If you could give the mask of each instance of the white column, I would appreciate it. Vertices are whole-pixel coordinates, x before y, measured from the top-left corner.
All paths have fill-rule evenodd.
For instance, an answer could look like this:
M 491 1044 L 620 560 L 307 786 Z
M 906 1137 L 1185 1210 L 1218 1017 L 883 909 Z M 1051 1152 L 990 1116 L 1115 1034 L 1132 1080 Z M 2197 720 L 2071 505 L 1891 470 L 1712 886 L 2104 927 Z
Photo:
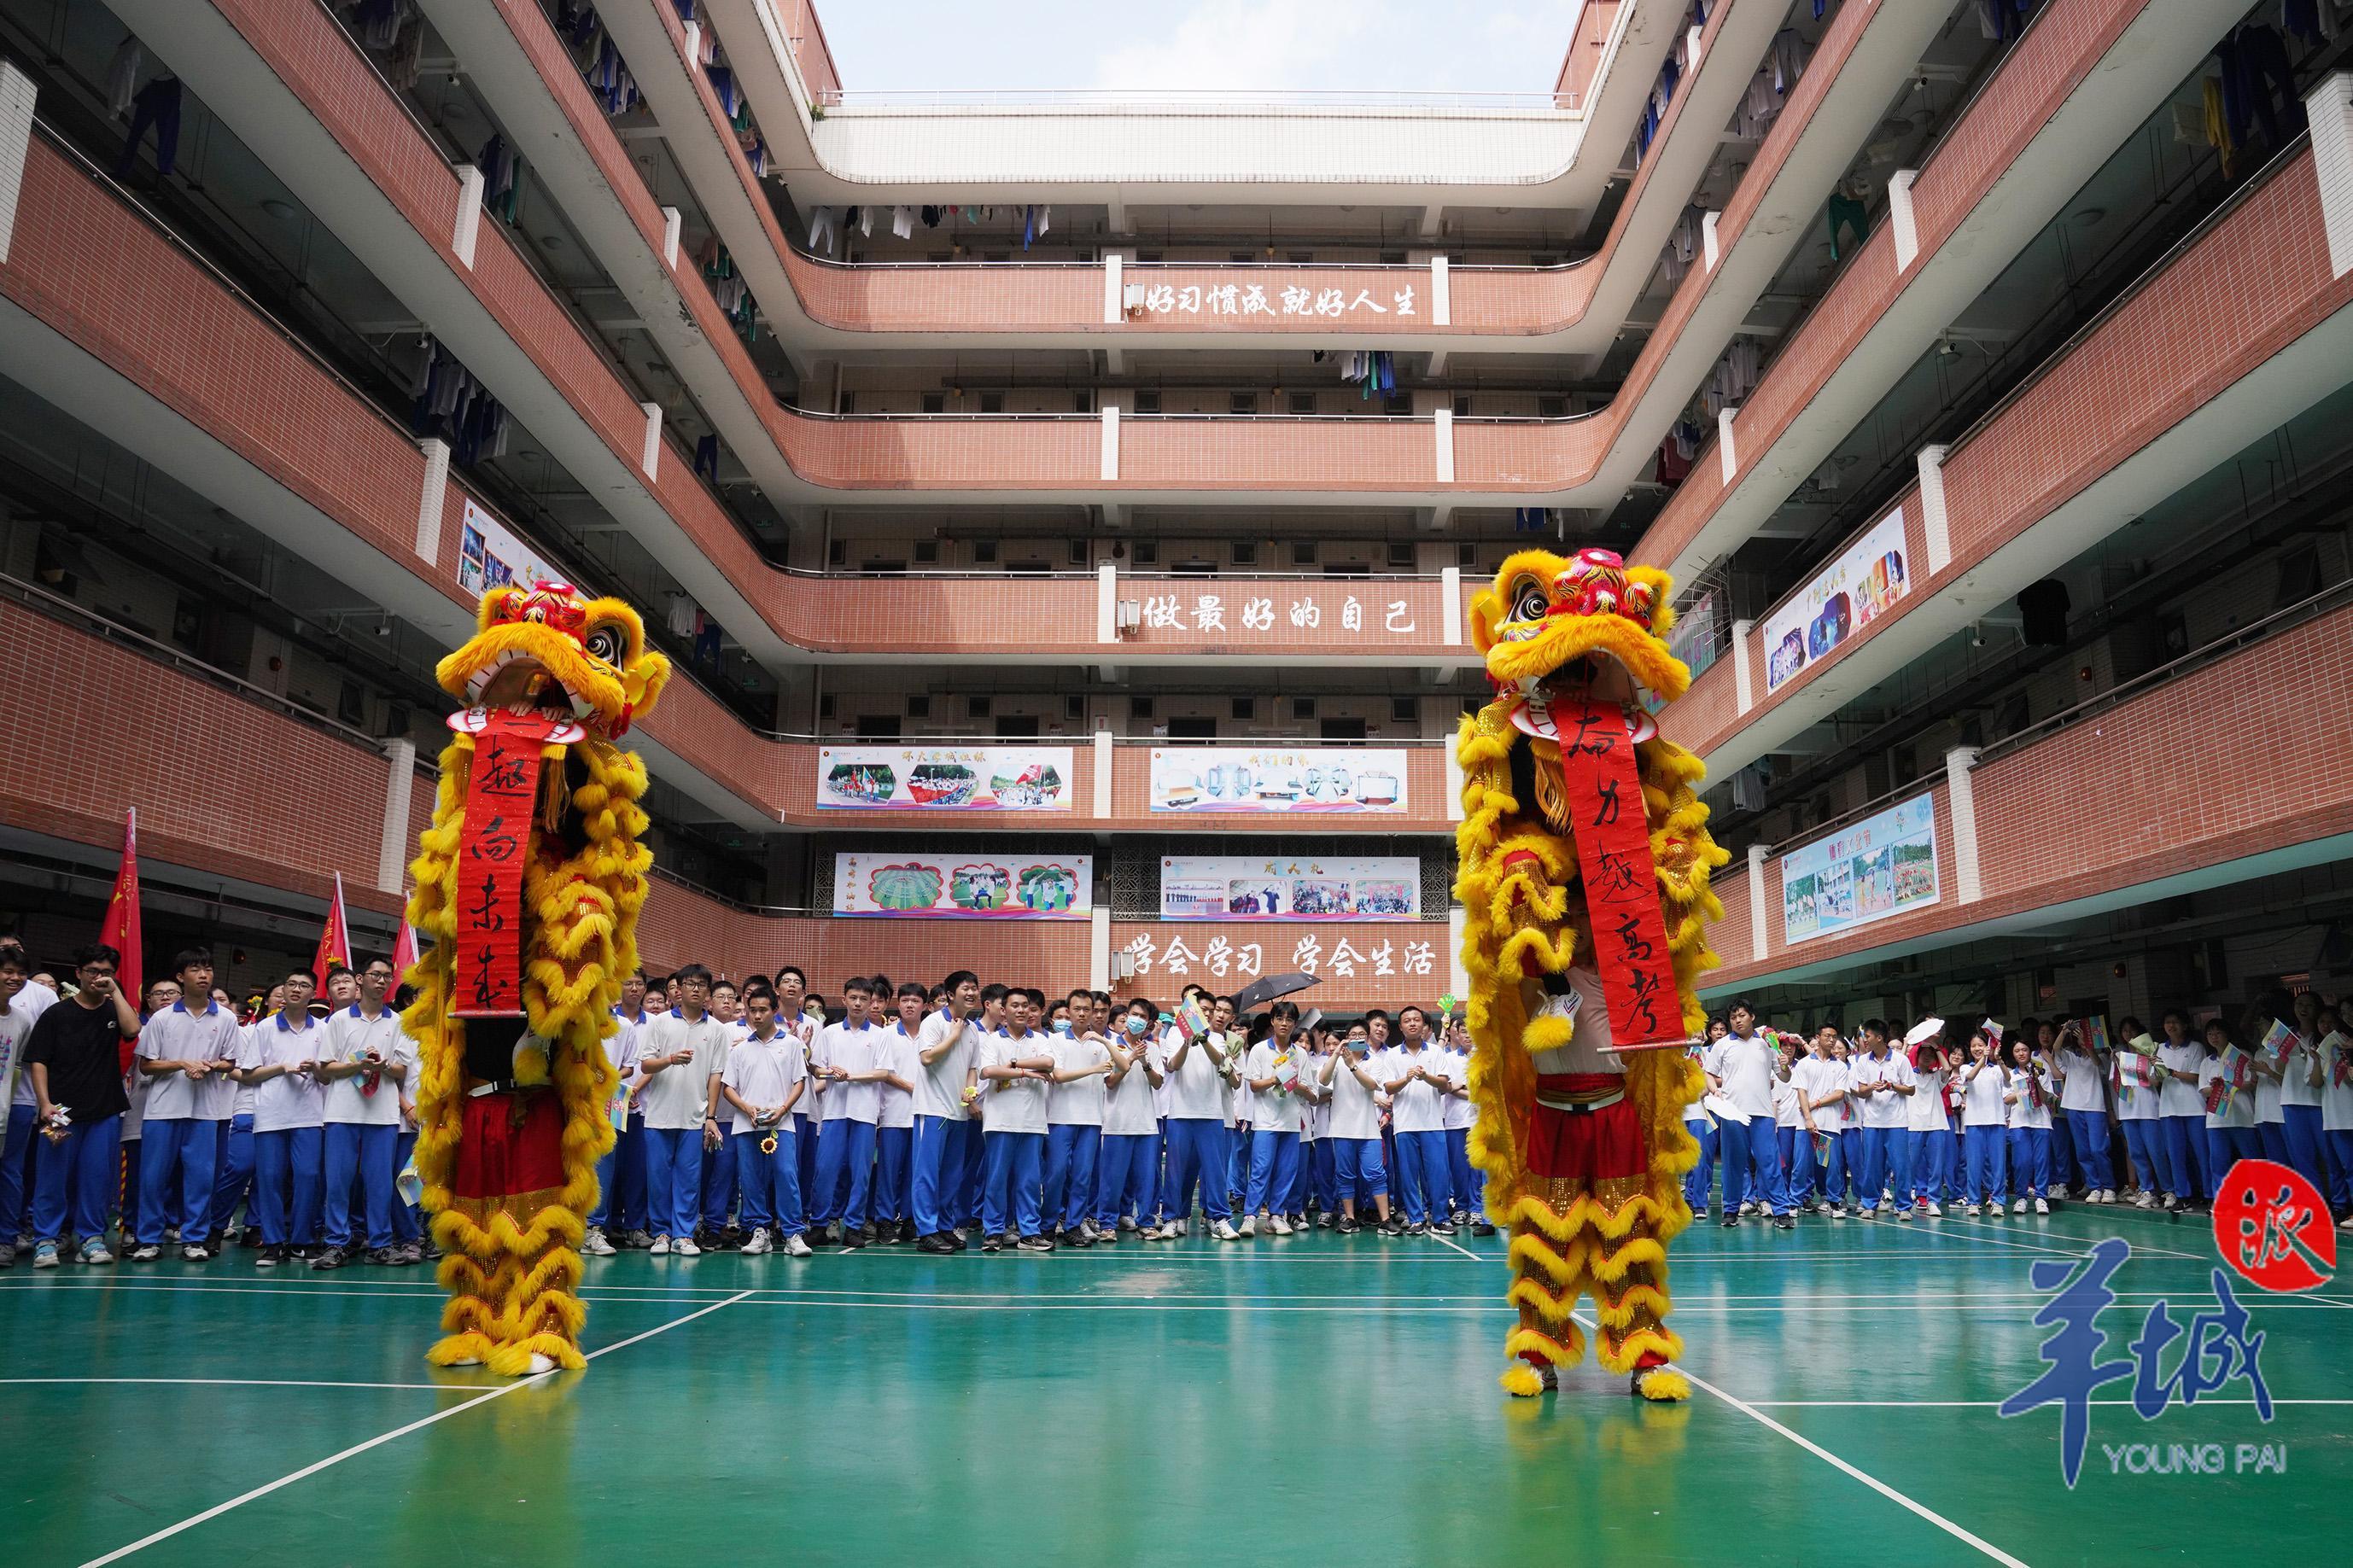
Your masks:
M 1719 233 L 1720 212 L 1709 211 L 1703 215 L 1701 227 L 1704 269 L 1712 274 L 1720 260 L 1722 252 Z
M 1747 850 L 1748 894 L 1752 963 L 1768 957 L 1770 931 L 1767 907 L 1767 865 L 1771 847 L 1762 844 L 1752 844 Z
M 1116 481 L 1119 477 L 1119 430 L 1120 410 L 1115 405 L 1104 405 L 1100 411 L 1101 431 L 1101 448 L 1100 479 L 1104 481 Z
M 409 817 L 415 777 L 416 753 L 414 743 L 405 738 L 385 742 L 388 773 L 381 837 L 376 886 L 380 891 L 397 894 L 405 890 L 409 846 Z
M 1946 493 L 1940 468 L 1950 447 L 1944 445 L 1929 445 L 1918 452 L 1917 460 L 1923 523 L 1929 573 L 1932 576 L 1949 565 L 1952 555 Z
M 1116 626 L 1117 578 L 1115 563 L 1105 561 L 1098 568 L 1097 634 L 1100 644 L 1110 644 L 1117 641 Z
M 1918 254 L 1918 240 L 1912 193 L 1918 171 L 1906 169 L 1894 172 L 1890 177 L 1888 188 L 1891 224 L 1897 270 L 1901 273 L 1908 268 Z
M 458 170 L 459 188 L 451 244 L 453 252 L 470 270 L 473 267 L 485 181 L 480 169 L 468 165 Z
M 682 229 L 682 215 L 679 208 L 665 205 L 661 209 L 664 220 L 663 253 L 666 266 L 675 268 L 678 264 Z
M 1468 911 L 1457 905 L 1450 908 L 1448 921 L 1448 960 L 1451 994 L 1458 997 L 1467 996 L 1470 989 L 1470 978 L 1461 956 Z
M 1111 987 L 1111 912 L 1107 905 L 1099 902 L 1092 911 L 1090 950 L 1090 988 L 1108 992 Z
M 2316 84 L 2306 99 L 2313 156 L 2333 277 L 2341 278 L 2353 269 L 2353 70 L 2339 69 Z
M 1451 326 L 1451 288 L 1448 258 L 1442 254 L 1430 258 L 1430 319 L 1436 326 Z
M 1694 25 L 1688 29 L 1686 42 L 1686 59 L 1684 73 L 1686 77 L 1696 75 L 1704 56 L 1703 47 L 1704 29 L 1702 26 Z
M 438 437 L 424 437 L 417 442 L 425 461 L 415 544 L 416 553 L 429 565 L 437 564 L 445 505 L 450 447 Z
M 1463 602 L 1461 589 L 1461 574 L 1459 566 L 1449 566 L 1441 570 L 1441 623 L 1444 647 L 1458 647 L 1463 644 Z
M 1434 441 L 1434 479 L 1436 483 L 1448 484 L 1455 482 L 1453 414 L 1451 407 L 1440 407 L 1435 411 L 1433 423 Z
M 1093 816 L 1099 819 L 1109 819 L 1113 813 L 1114 768 L 1114 737 L 1110 728 L 1098 728 L 1093 732 L 1092 742 L 1093 785 Z
M 1103 320 L 1105 324 L 1115 324 L 1124 319 L 1123 282 L 1123 258 L 1117 252 L 1106 253 L 1103 259 L 1104 278 Z
M 11 63 L 0 61 L 0 264 L 7 261 L 29 148 L 37 90 L 30 76 Z
M 1735 439 L 1735 421 L 1738 408 L 1728 405 L 1718 412 L 1718 446 L 1721 482 L 1729 487 L 1737 476 L 1738 465 Z
M 1450 737 L 1442 742 L 1440 749 L 1444 760 L 1448 795 L 1448 820 L 1458 824 L 1464 820 L 1462 799 L 1465 778 L 1453 742 Z
M 657 479 L 659 459 L 661 447 L 662 410 L 658 403 L 648 402 L 640 405 L 647 420 L 641 459 L 642 469 L 649 479 Z
M 1953 835 L 1957 902 L 1964 904 L 1977 902 L 1983 897 L 1981 871 L 1973 791 L 1973 769 L 1979 753 L 1978 748 L 1956 747 L 1946 753 L 1949 811 Z
M 1743 620 L 1732 622 L 1731 633 L 1737 712 L 1744 717 L 1754 706 L 1753 679 L 1748 656 L 1748 638 L 1755 622 Z

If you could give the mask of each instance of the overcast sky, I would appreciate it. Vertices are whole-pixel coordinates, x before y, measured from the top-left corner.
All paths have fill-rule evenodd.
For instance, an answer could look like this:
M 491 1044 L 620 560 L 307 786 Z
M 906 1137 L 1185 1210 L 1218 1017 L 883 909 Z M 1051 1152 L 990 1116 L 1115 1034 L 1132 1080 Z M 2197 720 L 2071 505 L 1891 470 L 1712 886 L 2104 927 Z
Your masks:
M 1580 0 L 1159 0 L 1148 5 L 1078 0 L 818 0 L 818 8 L 845 89 L 860 89 L 1101 88 L 1480 91 L 1547 91 L 1555 82 Z

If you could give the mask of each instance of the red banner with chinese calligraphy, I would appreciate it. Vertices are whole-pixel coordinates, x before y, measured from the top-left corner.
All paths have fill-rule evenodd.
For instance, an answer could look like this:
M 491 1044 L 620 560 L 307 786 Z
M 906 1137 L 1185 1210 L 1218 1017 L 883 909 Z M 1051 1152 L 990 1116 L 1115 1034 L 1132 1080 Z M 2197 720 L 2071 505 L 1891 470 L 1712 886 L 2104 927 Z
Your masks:
M 477 734 L 459 850 L 458 899 L 450 1013 L 460 1017 L 516 1016 L 523 1013 L 521 985 L 522 889 L 526 850 L 538 789 L 543 742 L 531 734 L 494 726 Z
M 1675 986 L 1657 888 L 1655 865 L 1631 736 L 1622 710 L 1606 703 L 1556 703 L 1563 783 L 1587 896 L 1593 951 L 1607 1000 L 1613 1051 L 1683 1045 L 1688 1038 Z

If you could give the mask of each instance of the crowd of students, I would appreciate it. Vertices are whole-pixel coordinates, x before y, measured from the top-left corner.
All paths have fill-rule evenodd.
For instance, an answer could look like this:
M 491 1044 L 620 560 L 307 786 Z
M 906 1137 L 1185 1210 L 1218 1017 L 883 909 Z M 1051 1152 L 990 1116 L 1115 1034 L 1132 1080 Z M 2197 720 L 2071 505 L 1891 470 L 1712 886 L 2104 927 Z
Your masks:
M 1286 998 L 1245 1018 L 1230 999 L 1192 985 L 1172 1010 L 1082 987 L 1059 998 L 956 972 L 936 985 L 854 977 L 831 1006 L 793 964 L 737 984 L 692 963 L 665 977 L 630 976 L 606 1047 L 621 1085 L 585 1253 L 785 1252 L 898 1243 L 945 1253 L 1174 1240 L 1199 1221 L 1220 1242 L 1318 1228 L 1437 1237 L 1489 1232 L 1469 1158 L 1468 1039 L 1458 1019 L 1409 1006 L 1329 1026 Z M 2275 993 L 2234 1025 L 2167 1011 L 2155 1036 L 2126 1016 L 2110 1039 L 2104 1020 L 1863 1022 L 1852 1039 L 1827 1022 L 1806 1037 L 1772 1030 L 1752 1003 L 1737 1002 L 1693 1047 L 1707 1089 L 1685 1112 L 1701 1153 L 1685 1189 L 1694 1214 L 1793 1226 L 1799 1212 L 1900 1221 L 2044 1213 L 2063 1199 L 2200 1210 L 2236 1158 L 2267 1156 L 2306 1173 L 2353 1230 L 2353 1042 L 2321 996 Z M 112 949 L 83 948 L 65 988 L 0 941 L 0 1082 L 10 1106 L 0 1161 L 0 1268 L 29 1244 L 35 1267 L 111 1262 L 111 1232 L 134 1262 L 252 1248 L 258 1266 L 413 1265 L 434 1254 L 409 1175 L 418 1068 L 384 958 L 317 978 L 304 967 L 241 1007 L 216 984 L 210 952 L 187 949 L 135 1005 L 115 988 Z
M 2294 994 L 2268 993 L 2235 1024 L 2216 1016 L 2196 1026 L 2186 1010 L 2166 1010 L 2155 1035 L 2131 1016 L 2118 1019 L 2112 1046 L 2105 1019 L 2026 1019 L 2010 1029 L 1990 1017 L 1968 1024 L 1866 1020 L 1852 1041 L 1830 1022 L 1805 1035 L 1774 1031 L 1751 1002 L 1736 1002 L 1693 1050 L 1706 1074 L 1707 1093 L 1685 1112 L 1703 1155 L 1686 1181 L 1690 1206 L 1734 1226 L 1750 1214 L 1787 1228 L 1799 1211 L 1902 1221 L 1944 1218 L 1947 1205 L 1971 1218 L 2046 1213 L 2062 1199 L 2202 1213 L 2237 1159 L 2264 1157 L 2297 1170 L 2325 1196 L 2338 1225 L 2353 1231 L 2353 1047 L 2336 1005 L 2312 992 Z

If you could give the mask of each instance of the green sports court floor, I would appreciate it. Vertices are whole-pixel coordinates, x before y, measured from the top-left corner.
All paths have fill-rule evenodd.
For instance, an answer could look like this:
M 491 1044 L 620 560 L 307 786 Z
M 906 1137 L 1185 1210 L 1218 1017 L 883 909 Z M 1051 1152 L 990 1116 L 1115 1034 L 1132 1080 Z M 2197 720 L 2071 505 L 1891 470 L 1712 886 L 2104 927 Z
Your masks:
M 2213 1245 L 2204 1222 L 2074 1206 L 2049 1219 L 1908 1225 L 1810 1220 L 1798 1234 L 1694 1227 L 1675 1247 L 1676 1317 L 1697 1388 L 1687 1407 L 1644 1406 L 1588 1363 L 1544 1401 L 1510 1402 L 1497 1389 L 1504 1276 L 1497 1240 L 1307 1237 L 936 1258 L 893 1247 L 808 1259 L 625 1256 L 590 1264 L 589 1371 L 511 1385 L 424 1365 L 439 1296 L 421 1270 L 256 1271 L 248 1260 L 0 1274 L 0 1563 L 551 1564 L 658 1563 L 2074 1563 L 2345 1562 L 2353 1534 L 2353 1291 L 2281 1298 L 2245 1289 L 2276 1416 L 2261 1424 L 2242 1385 L 2144 1425 L 2122 1383 L 2102 1389 L 2080 1488 L 2062 1484 L 2056 1408 L 2002 1421 L 1992 1405 L 2041 1373 L 2030 1266 L 2116 1234 L 2131 1241 L 2105 1354 L 2126 1355 L 2149 1301 L 2212 1307 Z M 2222 1445 L 2223 1474 L 2112 1475 L 2103 1445 Z M 2286 1473 L 2232 1474 L 2240 1443 L 2284 1446 Z

